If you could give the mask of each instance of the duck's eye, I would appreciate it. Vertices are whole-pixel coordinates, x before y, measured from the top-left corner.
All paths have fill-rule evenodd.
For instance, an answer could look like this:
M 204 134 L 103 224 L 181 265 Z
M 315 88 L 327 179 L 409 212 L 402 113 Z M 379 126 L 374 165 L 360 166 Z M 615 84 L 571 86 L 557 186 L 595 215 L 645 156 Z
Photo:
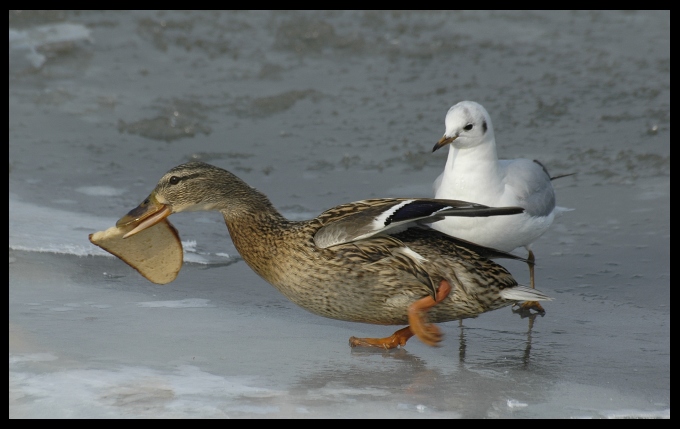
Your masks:
M 180 182 L 180 178 L 176 176 L 172 176 L 169 180 L 169 182 L 171 185 L 175 185 L 179 183 Z
M 473 124 L 468 124 L 463 128 L 465 131 L 469 131 L 473 129 Z

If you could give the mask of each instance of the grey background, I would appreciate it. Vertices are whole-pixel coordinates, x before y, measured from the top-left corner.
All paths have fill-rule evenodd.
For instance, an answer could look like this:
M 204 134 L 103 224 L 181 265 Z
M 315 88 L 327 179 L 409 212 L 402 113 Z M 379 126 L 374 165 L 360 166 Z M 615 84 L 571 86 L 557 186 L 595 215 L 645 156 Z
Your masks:
M 161 417 L 332 418 L 670 418 L 670 11 L 9 11 L 9 418 Z M 539 158 L 553 174 L 578 173 L 556 181 L 558 204 L 570 208 L 533 247 L 537 257 L 537 288 L 554 297 L 544 317 L 523 318 L 506 308 L 461 323 L 441 324 L 445 337 L 441 347 L 431 348 L 414 339 L 403 349 L 386 352 L 349 348 L 348 336 L 388 336 L 398 327 L 355 324 L 320 318 L 295 306 L 253 273 L 237 255 L 219 213 L 191 213 L 172 216 L 186 248 L 186 262 L 176 281 L 164 286 L 152 285 L 128 266 L 88 243 L 87 234 L 106 228 L 146 197 L 165 170 L 193 158 L 225 167 L 265 193 L 288 218 L 309 218 L 336 204 L 373 197 L 429 196 L 446 159 L 446 151 L 430 152 L 444 131 L 444 116 L 451 105 L 466 98 L 482 103 L 493 118 L 500 157 Z M 521 263 L 501 261 L 521 283 L 528 283 L 528 269 Z

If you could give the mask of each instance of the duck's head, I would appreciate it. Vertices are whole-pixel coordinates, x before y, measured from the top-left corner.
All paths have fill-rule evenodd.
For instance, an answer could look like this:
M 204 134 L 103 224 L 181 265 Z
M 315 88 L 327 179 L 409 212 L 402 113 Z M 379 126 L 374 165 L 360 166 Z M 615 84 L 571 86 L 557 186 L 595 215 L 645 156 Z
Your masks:
M 125 239 L 159 222 L 171 214 L 184 211 L 217 210 L 223 209 L 227 203 L 239 203 L 238 195 L 244 193 L 243 187 L 249 187 L 237 177 L 225 170 L 203 162 L 193 161 L 175 167 L 170 170 L 161 178 L 153 191 L 144 201 L 117 221 L 116 226 L 137 225 L 125 235 Z
M 463 101 L 454 105 L 449 109 L 445 118 L 445 132 L 443 136 L 434 146 L 433 152 L 449 144 L 461 149 L 474 147 L 489 142 L 494 143 L 494 133 L 490 117 L 488 113 L 484 107 L 477 103 L 472 101 Z

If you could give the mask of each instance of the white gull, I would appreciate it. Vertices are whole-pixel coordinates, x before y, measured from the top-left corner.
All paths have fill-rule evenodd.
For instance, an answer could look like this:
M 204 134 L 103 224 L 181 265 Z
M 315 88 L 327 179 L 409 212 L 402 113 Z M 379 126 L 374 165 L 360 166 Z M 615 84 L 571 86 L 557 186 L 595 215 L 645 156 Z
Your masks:
M 566 175 L 551 177 L 544 166 L 536 160 L 520 159 L 498 160 L 494 131 L 490 117 L 484 106 L 472 101 L 463 101 L 451 106 L 445 118 L 445 134 L 434 146 L 433 152 L 449 144 L 449 153 L 444 170 L 433 184 L 435 198 L 464 200 L 491 206 L 519 206 L 525 209 L 524 213 L 508 216 L 481 218 L 450 217 L 432 224 L 433 228 L 453 236 L 485 246 L 508 252 L 523 246 L 528 252 L 531 288 L 535 287 L 534 272 L 535 257 L 531 246 L 551 225 L 554 219 L 563 212 L 571 210 L 557 205 L 552 180 Z M 532 308 L 540 312 L 545 312 L 538 302 L 522 303 L 522 308 L 527 310 Z

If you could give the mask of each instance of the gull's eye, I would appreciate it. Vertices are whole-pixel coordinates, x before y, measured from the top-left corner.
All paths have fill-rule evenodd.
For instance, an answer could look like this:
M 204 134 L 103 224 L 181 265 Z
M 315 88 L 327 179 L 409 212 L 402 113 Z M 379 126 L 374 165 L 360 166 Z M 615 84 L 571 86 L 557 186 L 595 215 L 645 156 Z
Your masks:
M 473 129 L 473 124 L 468 124 L 463 128 L 465 131 L 469 131 Z
M 169 182 L 171 185 L 175 185 L 179 183 L 180 182 L 180 178 L 176 176 L 172 176 L 169 180 Z

